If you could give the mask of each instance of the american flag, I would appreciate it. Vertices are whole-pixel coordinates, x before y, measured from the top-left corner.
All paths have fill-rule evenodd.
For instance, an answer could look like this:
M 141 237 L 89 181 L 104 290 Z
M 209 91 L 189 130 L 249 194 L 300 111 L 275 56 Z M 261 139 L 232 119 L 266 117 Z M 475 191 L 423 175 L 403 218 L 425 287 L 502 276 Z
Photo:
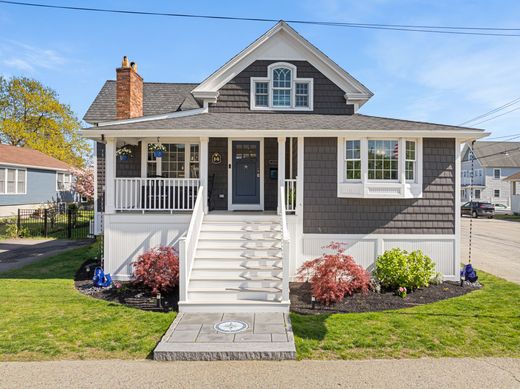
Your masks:
M 394 159 L 398 159 L 398 142 L 396 142 L 394 146 L 393 155 Z

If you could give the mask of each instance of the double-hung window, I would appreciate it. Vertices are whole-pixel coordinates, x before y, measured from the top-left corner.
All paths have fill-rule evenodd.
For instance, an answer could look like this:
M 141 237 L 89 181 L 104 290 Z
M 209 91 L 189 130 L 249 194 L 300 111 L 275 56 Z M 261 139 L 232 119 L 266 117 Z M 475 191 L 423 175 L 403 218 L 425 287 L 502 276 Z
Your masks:
M 6 168 L 0 167 L 0 194 L 26 194 L 26 189 L 27 173 L 26 169 L 10 168 Z
M 69 173 L 58 172 L 57 175 L 57 191 L 67 191 L 71 190 L 71 174 Z
M 417 198 L 422 196 L 422 143 L 420 139 L 391 138 L 360 138 L 350 139 L 338 138 L 338 160 L 342 163 L 338 165 L 338 197 L 396 198 Z
M 313 98 L 313 78 L 297 78 L 297 68 L 293 64 L 282 62 L 270 64 L 267 69 L 267 77 L 251 77 L 251 110 L 295 110 L 299 111 L 306 110 L 312 110 Z
M 199 144 L 193 143 L 162 143 L 166 150 L 163 152 L 162 157 L 157 158 L 152 151 L 148 151 L 147 164 L 147 177 L 179 178 L 199 178 Z

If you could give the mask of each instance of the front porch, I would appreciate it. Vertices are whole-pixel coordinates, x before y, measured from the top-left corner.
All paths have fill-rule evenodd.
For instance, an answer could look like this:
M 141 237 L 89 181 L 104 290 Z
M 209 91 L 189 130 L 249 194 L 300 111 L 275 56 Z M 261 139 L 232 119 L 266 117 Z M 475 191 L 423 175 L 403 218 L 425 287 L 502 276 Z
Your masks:
M 283 186 L 285 195 L 283 201 L 288 214 L 297 214 L 301 209 L 302 199 L 297 195 L 304 190 L 298 190 L 303 173 L 303 138 L 204 138 L 106 138 L 105 149 L 105 165 L 104 204 L 98 204 L 98 210 L 108 214 L 119 212 L 158 213 L 174 213 L 193 212 L 199 187 L 205 187 L 204 212 L 217 211 L 272 211 L 281 212 L 281 201 L 279 187 Z M 161 157 L 156 157 L 148 149 L 149 144 L 161 144 L 167 149 Z M 121 161 L 117 156 L 117 150 L 123 146 L 132 150 L 132 157 Z M 98 191 L 103 191 L 103 185 L 98 185 Z

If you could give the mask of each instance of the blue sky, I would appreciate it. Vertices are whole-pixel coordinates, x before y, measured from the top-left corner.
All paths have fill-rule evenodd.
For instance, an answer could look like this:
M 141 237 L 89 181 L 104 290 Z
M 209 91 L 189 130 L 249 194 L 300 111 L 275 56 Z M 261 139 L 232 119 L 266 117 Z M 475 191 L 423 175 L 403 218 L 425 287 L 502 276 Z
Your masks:
M 272 23 L 259 23 L 88 13 L 30 8 L 0 4 L 0 75 L 33 77 L 56 90 L 62 102 L 69 103 L 80 119 L 106 79 L 112 79 L 123 55 L 138 63 L 140 73 L 146 81 L 175 82 L 199 82 L 272 26 Z M 458 124 L 520 96 L 520 37 L 485 37 L 368 30 L 314 26 L 292 25 L 304 36 L 374 92 L 375 96 L 359 111 L 366 114 L 443 123 Z M 520 27 L 520 1 L 456 1 L 388 0 L 354 1 L 329 0 L 323 1 L 200 1 L 193 2 L 166 0 L 140 1 L 33 0 L 43 3 L 153 11 L 292 19 L 414 24 L 512 27 Z M 520 133 L 520 110 L 480 125 L 498 136 Z

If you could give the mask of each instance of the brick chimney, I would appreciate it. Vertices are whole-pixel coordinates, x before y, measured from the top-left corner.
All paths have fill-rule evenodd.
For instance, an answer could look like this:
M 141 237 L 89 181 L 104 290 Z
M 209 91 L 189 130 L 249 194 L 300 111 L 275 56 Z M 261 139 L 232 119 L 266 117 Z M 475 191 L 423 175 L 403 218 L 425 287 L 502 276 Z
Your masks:
M 128 59 L 125 55 L 123 58 L 121 67 L 116 69 L 116 111 L 117 119 L 125 119 L 139 117 L 143 116 L 143 79 L 137 72 L 137 66 L 133 61 L 130 65 Z

